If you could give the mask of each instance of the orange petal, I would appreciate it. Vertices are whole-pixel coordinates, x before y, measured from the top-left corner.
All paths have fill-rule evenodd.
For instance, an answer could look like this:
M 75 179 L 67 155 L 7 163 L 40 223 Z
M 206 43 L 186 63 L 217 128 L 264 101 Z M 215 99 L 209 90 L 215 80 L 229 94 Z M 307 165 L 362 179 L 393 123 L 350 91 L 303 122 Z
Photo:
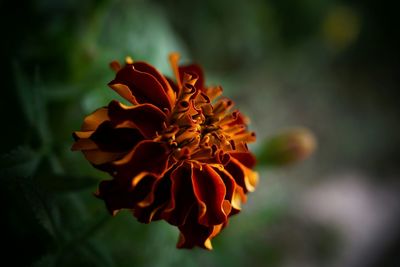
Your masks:
M 233 215 L 238 213 L 241 209 L 241 204 L 246 202 L 247 198 L 246 195 L 243 190 L 242 187 L 236 185 L 232 200 L 231 204 L 232 206 L 232 210 L 230 215 Z
M 229 163 L 225 166 L 226 170 L 230 173 L 235 180 L 238 185 L 242 187 L 245 193 L 254 191 L 256 186 L 258 182 L 258 174 L 247 167 L 234 157 L 231 157 L 231 159 Z
M 72 147 L 71 150 L 75 151 L 78 150 L 89 150 L 98 149 L 98 145 L 93 141 L 89 139 L 83 138 L 85 139 L 79 139 L 76 141 L 75 142 Z
M 110 88 L 111 88 L 115 91 L 121 96 L 127 100 L 131 103 L 135 105 L 139 104 L 132 92 L 127 85 L 119 83 L 115 83 L 113 84 L 109 84 Z
M 178 64 L 180 57 L 179 53 L 174 52 L 169 55 L 169 59 L 171 67 L 175 76 L 176 81 L 177 83 L 178 89 L 179 91 L 182 86 L 181 77 L 180 78 L 179 68 L 179 64 Z
M 237 115 L 235 120 L 230 123 L 229 122 L 229 126 L 240 125 L 248 125 L 250 122 L 248 118 L 238 111 L 237 110 Z
M 126 56 L 125 58 L 125 62 L 127 65 L 131 65 L 135 62 L 133 60 L 130 56 Z
M 256 141 L 256 137 L 255 132 L 248 132 L 244 131 L 241 133 L 232 135 L 231 138 L 236 142 L 240 142 L 249 143 L 254 142 Z
M 75 131 L 73 134 L 73 138 L 76 140 L 85 138 L 89 138 L 94 131 Z
M 178 95 L 180 90 L 179 89 L 177 85 L 173 80 L 166 76 L 165 77 L 168 82 L 170 86 L 174 92 L 176 96 Z
M 86 117 L 85 118 L 83 123 L 81 127 L 81 131 L 93 131 L 103 122 L 109 119 L 108 114 L 108 108 L 104 107 L 98 109 Z
M 111 162 L 121 158 L 125 153 L 117 152 L 107 152 L 99 150 L 84 150 L 82 151 L 86 159 L 90 162 L 95 165 L 99 165 Z
M 204 89 L 204 91 L 211 101 L 215 100 L 217 97 L 221 95 L 223 90 L 221 86 L 218 86 L 214 87 L 208 87 Z

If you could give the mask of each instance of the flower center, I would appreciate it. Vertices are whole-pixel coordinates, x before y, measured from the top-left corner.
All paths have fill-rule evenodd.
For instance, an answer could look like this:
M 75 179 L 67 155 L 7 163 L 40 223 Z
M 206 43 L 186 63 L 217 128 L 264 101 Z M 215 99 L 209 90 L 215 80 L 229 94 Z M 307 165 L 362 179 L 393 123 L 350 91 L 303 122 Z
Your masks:
M 211 100 L 214 96 L 215 92 L 209 89 L 201 90 L 194 88 L 197 79 L 190 75 L 186 74 L 175 105 L 170 114 L 164 130 L 156 138 L 156 140 L 165 142 L 170 148 L 176 160 L 182 160 L 187 159 L 202 162 L 216 161 L 216 163 L 223 163 L 228 159 L 226 153 L 235 150 L 246 147 L 246 143 L 255 139 L 254 133 L 247 132 L 244 122 L 237 122 L 240 115 L 237 111 L 229 112 L 233 105 L 231 100 L 224 98 L 217 101 L 212 105 Z

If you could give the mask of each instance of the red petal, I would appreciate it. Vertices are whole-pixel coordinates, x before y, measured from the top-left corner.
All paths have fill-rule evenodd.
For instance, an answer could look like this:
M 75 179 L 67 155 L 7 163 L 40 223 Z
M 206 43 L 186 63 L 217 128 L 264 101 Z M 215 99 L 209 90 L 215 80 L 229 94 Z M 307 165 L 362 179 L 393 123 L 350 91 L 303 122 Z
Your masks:
M 171 173 L 171 180 L 172 184 L 171 189 L 171 199 L 169 204 L 166 208 L 164 212 L 168 222 L 174 225 L 180 225 L 184 224 L 189 213 L 191 209 L 196 202 L 193 191 L 191 179 L 192 175 L 191 166 L 184 165 L 180 166 Z
M 184 74 L 185 73 L 192 74 L 190 73 L 197 75 L 198 77 L 198 79 L 195 85 L 196 88 L 202 91 L 205 85 L 204 78 L 204 73 L 202 69 L 199 65 L 195 64 L 191 64 L 193 65 L 180 66 L 179 68 L 179 72 L 181 80 L 183 80 Z
M 102 169 L 101 165 L 105 164 L 110 163 L 121 158 L 124 154 L 127 154 L 124 152 L 108 152 L 102 151 L 98 149 L 95 149 L 91 150 L 82 150 L 83 153 L 86 159 L 96 167 Z
M 96 143 L 100 150 L 114 152 L 125 152 L 130 151 L 139 141 L 143 140 L 143 136 L 137 129 L 133 128 L 114 128 L 110 121 L 106 121 L 102 123 L 90 137 L 90 139 Z
M 233 201 L 232 200 L 236 185 L 234 178 L 225 170 L 221 170 L 217 168 L 214 168 L 214 169 L 218 174 L 220 176 L 224 183 L 226 188 L 226 192 L 225 199 L 231 201 Z
M 175 93 L 177 95 L 179 94 L 179 90 L 178 86 L 171 78 L 167 77 L 165 77 L 172 89 Z
M 256 159 L 254 155 L 249 152 L 230 152 L 229 154 L 233 157 L 237 159 L 237 160 L 248 168 L 253 168 L 256 164 Z
M 212 168 L 207 165 L 202 165 L 202 171 L 198 168 L 193 168 L 192 178 L 193 188 L 194 193 L 199 205 L 198 223 L 208 226 L 212 225 L 216 225 L 225 222 L 228 216 L 224 212 L 223 205 L 224 197 L 225 199 L 226 190 L 225 186 L 221 178 Z
M 171 192 L 170 187 L 171 189 L 170 171 L 163 176 L 163 177 L 158 179 L 153 185 L 152 189 L 148 195 L 143 201 L 139 202 L 137 206 L 134 210 L 134 216 L 138 218 L 138 221 L 145 223 L 156 220 L 165 219 L 163 212 L 164 209 L 168 203 L 168 201 L 171 197 Z
M 117 72 L 122 68 L 120 63 L 117 61 L 115 60 L 109 63 L 110 68 L 116 72 Z
M 179 240 L 177 246 L 179 248 L 192 248 L 197 246 L 208 249 L 212 249 L 211 244 L 209 237 L 213 234 L 214 226 L 206 226 L 202 225 L 197 222 L 198 210 L 197 208 L 193 208 L 188 217 L 184 225 L 179 226 L 180 234 Z
M 235 180 L 237 184 L 243 188 L 244 193 L 250 192 L 254 191 L 256 185 L 258 181 L 258 177 L 257 173 L 248 168 L 235 158 L 231 156 L 231 159 L 229 163 L 225 166 L 225 168 L 231 175 Z
M 169 99 L 161 84 L 157 80 L 155 77 L 148 73 L 142 72 L 134 69 L 133 65 L 127 65 L 120 70 L 117 74 L 115 79 L 109 83 L 110 87 L 114 89 L 113 86 L 119 84 L 126 85 L 129 89 L 137 102 L 138 103 L 150 103 L 155 105 L 162 110 L 165 108 L 171 110 L 171 104 Z M 120 92 L 118 91 L 121 95 L 126 98 L 127 93 L 122 91 Z M 128 98 L 126 99 L 132 102 L 132 99 Z
M 99 185 L 97 196 L 105 201 L 106 206 L 110 213 L 115 214 L 119 210 L 124 208 L 133 209 L 139 201 L 143 200 L 150 192 L 156 178 L 151 175 L 145 175 L 131 191 L 131 185 L 128 181 L 123 183 L 113 180 L 102 181 Z
M 233 161 L 233 158 L 231 158 L 231 160 L 225 167 L 225 168 L 234 179 L 237 185 L 238 185 L 243 188 L 244 192 L 247 193 L 248 191 L 246 187 L 245 180 L 245 176 L 244 172 L 240 166 Z
M 146 138 L 152 138 L 163 129 L 166 120 L 166 116 L 160 109 L 155 106 L 151 104 L 144 104 L 131 107 L 123 105 L 123 104 L 117 101 L 111 101 L 108 108 L 109 109 L 108 113 L 112 121 L 118 124 L 127 121 L 131 121 Z
M 129 179 L 137 175 L 142 172 L 146 172 L 154 174 L 156 176 L 160 176 L 166 171 L 167 167 L 168 160 L 169 154 L 167 149 L 163 143 L 156 142 L 149 140 L 144 140 L 139 143 L 131 152 L 127 154 L 121 159 L 112 163 L 115 169 L 115 173 L 113 173 L 113 176 L 124 180 Z
M 164 90 L 169 98 L 171 105 L 171 106 L 175 103 L 176 97 L 176 96 L 168 81 L 167 80 L 157 69 L 150 65 L 144 62 L 137 62 L 133 63 L 134 68 L 139 71 L 151 74 L 162 86 Z

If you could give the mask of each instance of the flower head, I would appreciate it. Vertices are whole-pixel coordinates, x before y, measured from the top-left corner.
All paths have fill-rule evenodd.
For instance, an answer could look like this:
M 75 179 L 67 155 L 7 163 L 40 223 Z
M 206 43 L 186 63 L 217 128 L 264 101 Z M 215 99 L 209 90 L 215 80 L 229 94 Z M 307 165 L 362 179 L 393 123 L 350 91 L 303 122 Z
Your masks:
M 106 107 L 100 108 L 85 118 L 80 131 L 74 132 L 75 143 L 71 149 L 82 151 L 88 161 L 95 167 L 110 174 L 113 180 L 101 181 L 96 195 L 104 201 L 109 211 L 114 214 L 123 209 L 129 209 L 140 222 L 146 223 L 162 219 L 179 228 L 180 234 L 177 248 L 191 248 L 195 246 L 211 249 L 211 240 L 227 225 L 229 217 L 239 212 L 248 192 L 253 191 L 257 183 L 258 175 L 252 169 L 255 164 L 255 159 L 248 149 L 246 144 L 255 140 L 255 133 L 247 131 L 247 119 L 238 110 L 232 111 L 233 103 L 230 99 L 221 97 L 222 87 L 206 87 L 202 69 L 198 65 L 178 66 L 179 54 L 171 54 L 170 61 L 175 77 L 175 81 L 161 74 L 152 66 L 144 62 L 134 62 L 128 57 L 125 65 L 121 66 L 118 62 L 112 62 L 111 66 L 116 72 L 116 78 L 109 83 L 110 87 L 128 101 L 129 106 L 114 100 Z

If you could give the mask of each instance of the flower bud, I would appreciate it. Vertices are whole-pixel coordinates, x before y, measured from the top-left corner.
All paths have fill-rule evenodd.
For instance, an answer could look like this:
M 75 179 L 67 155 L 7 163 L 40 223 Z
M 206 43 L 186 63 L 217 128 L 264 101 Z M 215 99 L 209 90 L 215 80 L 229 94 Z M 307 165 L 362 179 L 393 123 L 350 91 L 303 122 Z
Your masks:
M 260 165 L 269 166 L 279 166 L 291 164 L 296 162 L 301 161 L 307 158 L 313 153 L 316 148 L 317 144 L 316 139 L 313 133 L 309 130 L 305 128 L 295 128 L 281 133 L 273 137 L 266 141 L 262 148 L 261 152 L 258 159 Z

